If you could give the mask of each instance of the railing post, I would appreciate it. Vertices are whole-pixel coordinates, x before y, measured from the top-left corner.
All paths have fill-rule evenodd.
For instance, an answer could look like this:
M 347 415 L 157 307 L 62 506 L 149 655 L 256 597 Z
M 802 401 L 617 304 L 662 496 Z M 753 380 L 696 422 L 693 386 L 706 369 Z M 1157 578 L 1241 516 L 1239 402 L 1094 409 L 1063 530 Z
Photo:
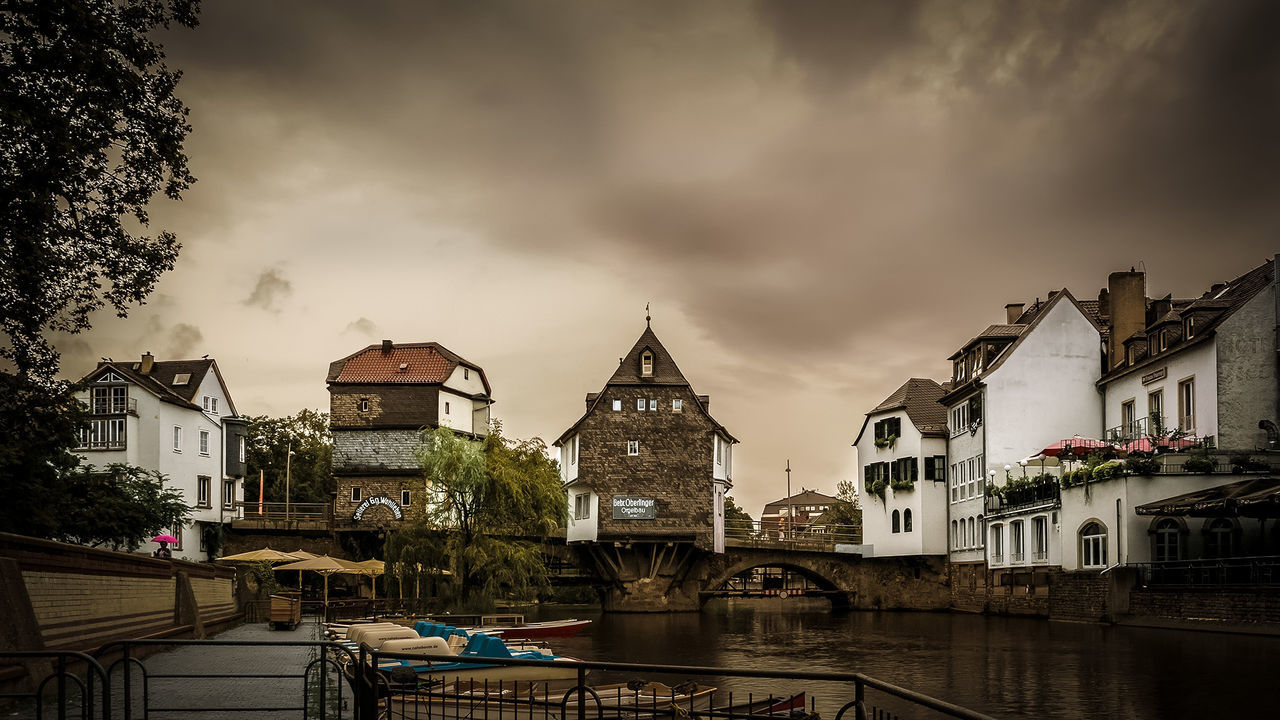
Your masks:
M 865 687 L 860 677 L 855 680 L 855 720 L 867 720 L 868 716 L 865 701 Z
M 586 720 L 585 704 L 586 696 L 585 694 L 586 670 L 585 666 L 580 665 L 577 669 L 578 701 L 577 720 Z
M 125 720 L 132 720 L 131 683 L 131 664 L 129 661 L 129 645 L 126 643 L 122 645 L 122 659 L 124 688 L 123 697 L 124 716 Z

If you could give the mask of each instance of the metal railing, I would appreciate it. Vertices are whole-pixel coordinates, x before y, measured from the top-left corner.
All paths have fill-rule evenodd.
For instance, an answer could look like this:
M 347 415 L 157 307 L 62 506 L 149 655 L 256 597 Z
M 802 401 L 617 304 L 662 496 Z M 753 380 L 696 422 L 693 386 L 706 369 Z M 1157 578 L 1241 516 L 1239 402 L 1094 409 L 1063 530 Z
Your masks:
M 726 523 L 725 532 L 726 543 L 737 546 L 777 548 L 834 552 L 837 544 L 861 544 L 863 539 L 862 525 L 817 525 L 789 528 L 774 522 L 765 523 L 759 522 L 731 521 Z
M 1050 480 L 1042 481 L 1026 486 L 1002 490 L 998 488 L 989 489 L 984 498 L 984 504 L 987 515 L 1009 513 L 1022 509 L 1042 505 L 1061 504 L 1061 490 L 1057 478 Z
M 280 529 L 327 529 L 332 526 L 333 519 L 332 504 L 327 502 L 317 503 L 235 501 L 233 512 L 236 516 L 232 522 L 242 527 L 256 527 Z
M 1150 587 L 1169 586 L 1192 587 L 1235 587 L 1280 586 L 1280 556 L 1255 556 L 1213 559 L 1198 559 L 1129 564 L 1138 569 L 1141 575 L 1142 585 Z

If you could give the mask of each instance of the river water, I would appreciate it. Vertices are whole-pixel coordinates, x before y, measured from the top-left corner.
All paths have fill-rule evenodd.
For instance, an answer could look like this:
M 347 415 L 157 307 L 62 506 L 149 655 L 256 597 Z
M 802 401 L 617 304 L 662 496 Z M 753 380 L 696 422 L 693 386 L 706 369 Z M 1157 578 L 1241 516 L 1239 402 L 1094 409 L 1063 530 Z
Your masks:
M 702 613 L 660 614 L 604 614 L 593 608 L 544 607 L 526 613 L 532 619 L 589 618 L 595 621 L 580 636 L 554 642 L 555 652 L 592 660 L 786 670 L 859 672 L 998 717 L 1072 718 L 1184 718 L 1272 716 L 1280 701 L 1280 638 L 1055 622 L 1035 619 L 944 613 L 864 612 L 830 613 L 824 600 L 713 600 Z M 824 720 L 834 720 L 835 710 L 851 695 L 826 684 L 762 687 L 751 680 L 716 681 L 741 696 L 745 691 L 785 693 L 808 690 Z

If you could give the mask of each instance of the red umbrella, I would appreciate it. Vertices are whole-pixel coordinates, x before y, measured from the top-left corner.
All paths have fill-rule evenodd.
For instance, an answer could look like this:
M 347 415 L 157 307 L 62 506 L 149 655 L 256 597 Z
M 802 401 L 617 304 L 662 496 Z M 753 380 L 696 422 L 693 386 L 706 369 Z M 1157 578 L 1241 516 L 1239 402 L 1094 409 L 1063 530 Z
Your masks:
M 151 542 L 158 542 L 177 543 L 178 539 L 171 535 L 165 534 L 161 534 L 156 536 L 152 538 Z
M 1099 440 L 1075 436 L 1075 437 L 1058 441 L 1049 445 L 1037 454 L 1049 457 L 1059 457 L 1065 455 L 1083 456 L 1094 450 L 1101 450 L 1111 447 L 1108 443 Z
M 1166 449 L 1174 451 L 1184 450 L 1193 447 L 1198 444 L 1195 440 L 1184 438 L 1177 439 L 1163 438 L 1157 438 L 1153 443 L 1150 438 L 1144 437 L 1117 446 L 1128 453 L 1138 452 L 1145 453 L 1153 453 L 1158 449 Z

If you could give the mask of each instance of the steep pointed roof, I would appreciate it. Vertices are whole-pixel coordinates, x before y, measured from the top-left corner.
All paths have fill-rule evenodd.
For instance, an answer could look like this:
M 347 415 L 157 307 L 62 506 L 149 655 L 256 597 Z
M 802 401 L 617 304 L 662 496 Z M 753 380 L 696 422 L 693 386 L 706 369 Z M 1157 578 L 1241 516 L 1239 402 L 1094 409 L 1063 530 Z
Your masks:
M 658 339 L 651 327 L 647 325 L 644 331 L 632 348 L 622 360 L 618 368 L 606 385 L 690 385 L 687 380 L 680 371 L 670 354 Z M 641 354 L 648 349 L 653 355 L 653 371 L 651 376 L 642 376 Z

